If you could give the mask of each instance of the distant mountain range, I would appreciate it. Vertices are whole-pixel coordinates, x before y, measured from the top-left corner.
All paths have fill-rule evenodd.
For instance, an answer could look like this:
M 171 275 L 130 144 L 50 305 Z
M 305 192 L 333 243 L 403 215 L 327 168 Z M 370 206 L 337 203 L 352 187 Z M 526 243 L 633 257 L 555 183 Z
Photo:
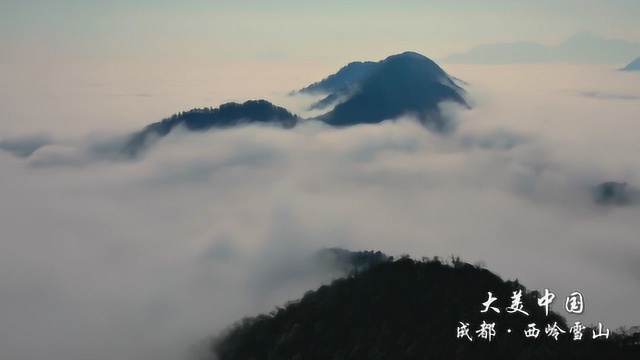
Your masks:
M 356 62 L 348 64 L 333 75 L 293 93 L 319 93 L 328 95 L 315 107 L 327 107 L 341 100 L 332 110 L 308 121 L 321 121 L 330 125 L 339 127 L 375 123 L 405 115 L 414 115 L 427 127 L 438 132 L 448 131 L 452 127 L 441 114 L 438 105 L 447 100 L 469 108 L 463 97 L 464 91 L 436 63 L 422 55 L 412 52 L 407 52 L 391 56 L 379 62 Z M 178 126 L 194 131 L 227 128 L 250 123 L 273 123 L 284 128 L 293 128 L 302 118 L 265 100 L 251 100 L 241 104 L 235 103 L 222 104 L 219 108 L 194 109 L 176 114 L 159 122 L 151 124 L 131 136 L 126 142 L 123 152 L 128 155 L 135 155 L 144 148 L 150 139 L 165 136 Z
M 535 291 L 530 292 L 516 281 L 505 281 L 489 271 L 454 259 L 444 262 L 439 259 L 416 261 L 406 257 L 395 260 L 380 253 L 362 252 L 350 256 L 343 251 L 337 253 L 344 263 L 359 264 L 369 261 L 370 265 L 315 291 L 307 292 L 302 299 L 290 302 L 268 314 L 244 319 L 201 348 L 200 359 L 338 359 L 397 360 L 500 359 L 637 359 L 640 352 L 640 328 L 624 333 L 611 333 L 609 338 L 593 338 L 596 329 L 583 324 L 581 340 L 575 340 L 569 323 L 555 311 L 546 312 L 540 301 L 545 295 Z M 535 338 L 526 336 L 528 330 L 532 327 L 539 331 Z M 514 296 L 518 298 L 521 312 L 513 309 Z M 560 328 L 556 337 L 548 329 Z M 489 332 L 484 338 L 482 328 Z
M 640 57 L 634 60 L 622 69 L 620 70 L 625 71 L 640 71 Z
M 481 45 L 476 46 L 465 52 L 452 54 L 439 60 L 444 63 L 465 63 L 488 64 L 563 62 L 590 63 L 623 63 L 638 56 L 640 52 L 640 43 L 614 39 L 606 39 L 590 33 L 579 33 L 557 45 L 549 46 L 527 41 Z

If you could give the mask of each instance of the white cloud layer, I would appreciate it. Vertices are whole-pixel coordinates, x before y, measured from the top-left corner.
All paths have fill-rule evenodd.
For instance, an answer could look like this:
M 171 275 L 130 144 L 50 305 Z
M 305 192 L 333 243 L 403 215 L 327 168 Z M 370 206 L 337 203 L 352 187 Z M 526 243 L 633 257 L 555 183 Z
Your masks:
M 440 138 L 408 119 L 336 130 L 311 121 L 289 131 L 260 125 L 203 133 L 176 132 L 163 139 L 141 159 L 134 161 L 94 161 L 95 153 L 87 150 L 96 140 L 51 140 L 25 159 L 0 152 L 0 226 L 2 230 L 0 262 L 0 358 L 23 360 L 175 359 L 192 342 L 218 332 L 241 317 L 267 311 L 329 280 L 334 273 L 307 260 L 314 250 L 337 245 L 353 250 L 381 250 L 391 255 L 407 253 L 415 257 L 458 255 L 469 262 L 484 261 L 489 269 L 506 278 L 518 279 L 530 289 L 551 289 L 561 298 L 576 288 L 584 292 L 587 306 L 584 322 L 602 322 L 609 327 L 640 324 L 637 306 L 640 290 L 639 206 L 605 207 L 594 204 L 590 196 L 591 187 L 609 179 L 640 186 L 638 101 L 638 74 L 619 73 L 602 66 L 537 65 L 533 66 L 456 66 L 446 70 L 470 83 L 475 109 L 463 112 L 444 107 L 460 123 L 456 134 Z M 623 94 L 624 98 L 581 95 L 585 93 Z

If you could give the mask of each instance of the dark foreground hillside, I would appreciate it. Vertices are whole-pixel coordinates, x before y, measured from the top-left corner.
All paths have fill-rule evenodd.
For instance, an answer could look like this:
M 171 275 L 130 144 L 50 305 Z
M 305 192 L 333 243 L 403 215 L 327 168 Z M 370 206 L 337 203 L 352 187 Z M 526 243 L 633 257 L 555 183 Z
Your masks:
M 403 258 L 396 261 L 386 261 L 308 293 L 299 301 L 290 303 L 268 315 L 245 319 L 210 343 L 208 358 L 224 360 L 235 359 L 455 359 L 640 359 L 640 334 L 630 335 L 612 334 L 607 338 L 592 339 L 593 328 L 584 329 L 582 340 L 574 340 L 569 324 L 558 314 L 551 312 L 547 315 L 538 301 L 544 294 L 528 291 L 517 282 L 504 281 L 489 271 L 458 261 L 447 264 L 437 260 L 419 261 Z M 530 315 L 508 312 L 514 292 L 522 291 L 522 309 Z M 482 323 L 495 325 L 495 333 L 490 341 L 479 336 Z M 500 310 L 499 314 L 490 309 L 483 313 L 489 290 L 497 300 L 490 305 Z M 535 323 L 540 332 L 537 338 L 524 336 L 528 325 Z M 546 333 L 546 327 L 555 324 L 563 331 L 556 339 Z M 462 322 L 470 324 L 468 336 L 457 337 Z M 560 310 L 566 294 L 557 294 L 554 303 Z

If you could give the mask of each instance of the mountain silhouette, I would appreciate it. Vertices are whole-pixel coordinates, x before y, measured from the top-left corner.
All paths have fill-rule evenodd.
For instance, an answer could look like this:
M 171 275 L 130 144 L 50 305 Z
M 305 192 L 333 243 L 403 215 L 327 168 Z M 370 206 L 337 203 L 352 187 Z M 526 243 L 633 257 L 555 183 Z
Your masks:
M 326 93 L 326 97 L 311 107 L 319 109 L 326 107 L 344 98 L 345 101 L 335 106 L 331 111 L 310 120 L 323 122 L 330 125 L 339 127 L 360 124 L 371 124 L 405 115 L 415 115 L 426 127 L 443 133 L 453 128 L 441 114 L 438 106 L 441 102 L 450 101 L 469 107 L 463 97 L 464 92 L 436 63 L 422 55 L 412 52 L 406 52 L 401 54 L 391 56 L 379 62 L 353 62 L 340 69 L 337 73 L 297 91 L 301 93 Z M 228 128 L 249 123 L 272 123 L 287 129 L 294 127 L 301 119 L 296 115 L 265 100 L 250 100 L 243 103 L 226 103 L 217 108 L 195 109 L 175 114 L 170 117 L 149 125 L 126 140 L 122 153 L 128 156 L 136 156 L 152 139 L 165 136 L 180 125 L 191 131 Z
M 638 58 L 637 58 L 631 62 L 621 70 L 624 71 L 640 71 L 640 57 Z
M 326 88 L 337 89 L 333 94 L 340 94 L 354 87 L 353 93 L 347 100 L 335 106 L 333 110 L 317 118 L 322 121 L 333 126 L 344 126 L 377 123 L 387 119 L 393 119 L 403 115 L 415 115 L 426 126 L 438 131 L 446 131 L 448 125 L 438 109 L 438 104 L 444 101 L 451 101 L 469 107 L 462 95 L 464 92 L 436 63 L 424 56 L 414 52 L 407 52 L 391 56 L 373 65 L 369 64 L 365 66 L 366 71 L 362 71 L 361 66 L 357 76 L 352 74 L 347 81 L 338 81 L 331 77 L 311 86 L 320 89 Z M 348 76 L 342 76 L 337 79 L 346 79 Z M 340 70 L 345 72 L 348 66 Z
M 439 60 L 445 63 L 476 63 L 480 64 L 505 63 L 533 63 L 556 62 L 599 63 L 619 63 L 624 62 L 640 53 L 640 43 L 631 42 L 615 39 L 605 39 L 590 33 L 582 32 L 576 34 L 560 44 L 549 46 L 527 41 L 493 44 L 488 44 L 476 46 L 463 53 L 452 54 Z
M 159 122 L 148 125 L 141 131 L 133 135 L 127 142 L 123 150 L 127 155 L 134 155 L 144 148 L 146 143 L 152 138 L 165 136 L 178 126 L 183 126 L 190 131 L 204 131 L 214 128 L 229 128 L 243 124 L 256 123 L 269 123 L 276 124 L 285 128 L 292 128 L 300 118 L 285 109 L 277 106 L 265 100 L 250 100 L 241 104 L 237 103 L 226 103 L 217 108 L 210 108 L 194 109 L 176 114 Z
M 580 332 L 583 336 L 581 340 L 575 340 L 565 319 L 553 311 L 547 312 L 538 300 L 544 299 L 544 294 L 534 291 L 530 292 L 516 281 L 505 281 L 489 271 L 452 258 L 448 264 L 438 259 L 417 261 L 403 257 L 394 261 L 392 257 L 376 263 L 362 271 L 355 270 L 349 276 L 307 293 L 301 300 L 290 302 L 268 314 L 244 319 L 204 346 L 203 359 L 367 359 L 371 360 L 382 359 L 523 359 L 637 359 L 640 354 L 640 332 L 620 334 L 613 333 L 610 337 L 593 339 L 594 328 L 587 327 Z M 490 341 L 480 335 L 483 324 L 494 324 L 495 333 Z M 532 323 L 540 331 L 537 338 L 524 336 Z M 527 312 L 508 311 L 519 292 L 522 307 L 512 307 Z M 564 332 L 554 338 L 552 332 L 547 333 L 547 327 L 554 324 Z M 484 304 L 491 298 L 498 299 L 488 305 L 496 308 L 500 314 Z M 367 258 L 381 260 L 380 256 L 372 257 L 370 252 Z M 470 330 L 465 337 L 464 326 Z

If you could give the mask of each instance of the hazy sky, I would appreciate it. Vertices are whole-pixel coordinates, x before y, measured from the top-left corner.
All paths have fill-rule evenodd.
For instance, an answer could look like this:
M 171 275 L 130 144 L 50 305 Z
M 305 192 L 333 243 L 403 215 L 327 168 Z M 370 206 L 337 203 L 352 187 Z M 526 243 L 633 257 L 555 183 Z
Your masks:
M 0 59 L 7 62 L 33 57 L 92 60 L 125 59 L 147 60 L 161 58 L 184 61 L 239 59 L 248 60 L 270 58 L 297 59 L 319 59 L 341 63 L 348 59 L 377 58 L 405 49 L 413 49 L 435 58 L 466 50 L 473 45 L 505 41 L 528 40 L 551 44 L 559 42 L 579 31 L 589 31 L 605 37 L 611 37 L 640 42 L 640 25 L 637 20 L 640 4 L 634 0 L 601 2 L 592 0 L 540 1 L 388 1 L 378 0 L 356 1 L 331 1 L 281 0 L 275 1 L 153 0 L 135 1 L 7 0 L 0 5 L 0 44 L 3 50 Z
M 481 261 L 504 278 L 517 278 L 530 289 L 551 288 L 560 296 L 576 288 L 585 292 L 587 306 L 584 322 L 604 322 L 606 326 L 639 325 L 640 271 L 640 206 L 604 207 L 592 203 L 590 187 L 608 179 L 640 187 L 639 152 L 640 74 L 618 72 L 612 64 L 446 65 L 443 70 L 465 81 L 473 111 L 444 106 L 446 114 L 461 124 L 451 137 L 436 136 L 409 119 L 337 130 L 308 122 L 292 130 L 255 126 L 196 134 L 172 133 L 139 161 L 106 161 L 91 150 L 113 138 L 182 110 L 262 97 L 300 113 L 312 99 L 284 95 L 332 73 L 350 60 L 379 59 L 409 48 L 435 58 L 483 43 L 528 39 L 554 45 L 579 31 L 640 42 L 640 2 L 631 1 L 501 1 L 388 1 L 316 2 L 296 1 L 2 1 L 0 5 L 0 140 L 29 141 L 47 137 L 50 143 L 24 159 L 0 151 L 0 358 L 18 360 L 176 359 L 192 341 L 214 334 L 245 315 L 268 311 L 329 279 L 327 273 L 309 266 L 308 256 L 324 246 L 341 246 L 354 250 L 378 249 L 394 255 L 408 253 L 414 257 L 456 254 L 471 262 Z

